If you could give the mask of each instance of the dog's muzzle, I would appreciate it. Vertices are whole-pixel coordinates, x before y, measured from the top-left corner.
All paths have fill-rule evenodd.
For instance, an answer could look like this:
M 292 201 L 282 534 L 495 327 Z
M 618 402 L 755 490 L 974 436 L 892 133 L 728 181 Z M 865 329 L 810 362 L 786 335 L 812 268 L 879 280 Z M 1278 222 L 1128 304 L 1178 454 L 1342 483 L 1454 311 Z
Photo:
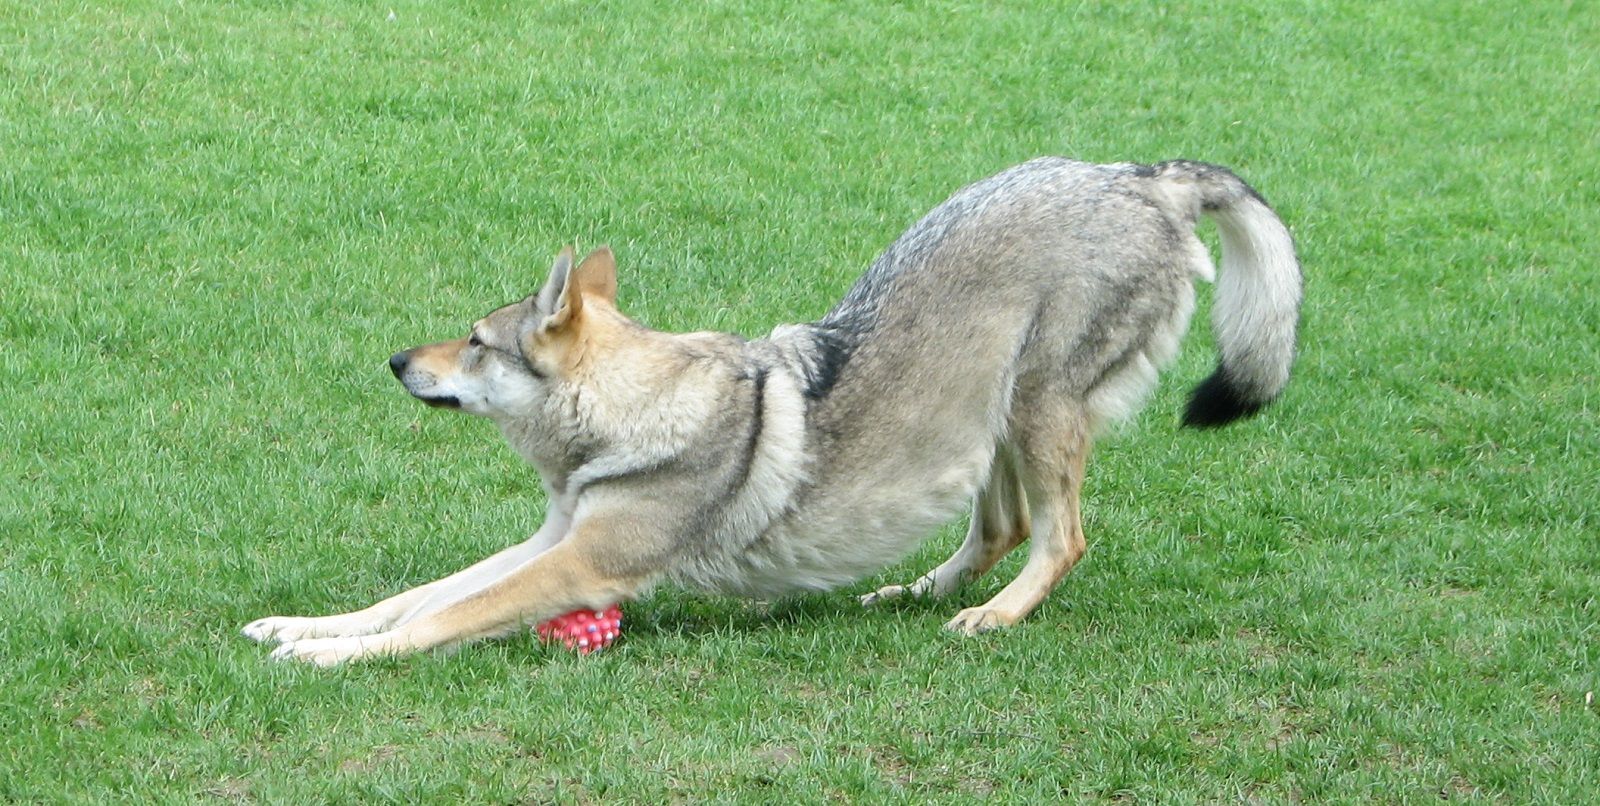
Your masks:
M 395 353 L 389 360 L 389 365 L 394 375 L 413 396 L 430 406 L 446 408 L 460 408 L 460 399 L 454 396 L 428 396 L 420 394 L 412 390 L 403 377 L 410 363 L 411 357 L 409 351 Z

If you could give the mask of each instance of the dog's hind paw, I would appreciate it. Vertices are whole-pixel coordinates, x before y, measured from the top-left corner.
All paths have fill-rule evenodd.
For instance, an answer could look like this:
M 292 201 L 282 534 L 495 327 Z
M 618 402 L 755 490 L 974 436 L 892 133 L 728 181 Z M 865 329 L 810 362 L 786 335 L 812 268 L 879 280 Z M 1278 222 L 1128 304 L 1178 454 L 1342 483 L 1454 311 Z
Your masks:
M 889 585 L 881 587 L 876 591 L 859 597 L 861 605 L 869 607 L 895 599 L 907 596 L 918 598 L 929 595 L 937 597 L 945 595 L 952 586 L 940 587 L 933 572 L 921 577 L 909 585 Z
M 860 604 L 864 607 L 869 607 L 898 598 L 906 594 L 909 589 L 903 585 L 888 585 L 880 588 L 874 592 L 859 596 Z
M 965 636 L 974 636 L 978 634 L 1012 626 L 1020 620 L 1020 616 L 1014 616 L 1003 611 L 986 607 L 974 607 L 962 610 L 956 617 L 946 624 L 945 628 Z

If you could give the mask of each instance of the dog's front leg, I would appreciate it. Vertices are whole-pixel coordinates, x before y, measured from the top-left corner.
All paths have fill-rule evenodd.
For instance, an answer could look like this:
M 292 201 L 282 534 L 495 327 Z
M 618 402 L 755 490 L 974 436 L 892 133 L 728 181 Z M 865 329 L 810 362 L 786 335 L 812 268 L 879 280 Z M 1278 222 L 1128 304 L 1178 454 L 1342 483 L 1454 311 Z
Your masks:
M 439 609 L 460 598 L 483 588 L 552 547 L 564 537 L 570 526 L 571 516 L 552 502 L 546 523 L 530 539 L 499 552 L 457 573 L 393 596 L 362 610 L 324 617 L 268 617 L 251 622 L 241 630 L 244 635 L 255 640 L 282 642 L 313 638 L 360 636 L 382 632 L 404 624 L 421 614 Z
M 366 657 L 404 654 L 510 634 L 527 626 L 579 608 L 599 609 L 640 594 L 647 588 L 655 574 L 637 558 L 626 556 L 627 541 L 617 541 L 614 531 L 590 522 L 578 524 L 567 539 L 484 588 L 386 632 L 365 636 L 306 639 L 283 643 L 273 653 L 273 658 L 298 660 L 326 667 Z

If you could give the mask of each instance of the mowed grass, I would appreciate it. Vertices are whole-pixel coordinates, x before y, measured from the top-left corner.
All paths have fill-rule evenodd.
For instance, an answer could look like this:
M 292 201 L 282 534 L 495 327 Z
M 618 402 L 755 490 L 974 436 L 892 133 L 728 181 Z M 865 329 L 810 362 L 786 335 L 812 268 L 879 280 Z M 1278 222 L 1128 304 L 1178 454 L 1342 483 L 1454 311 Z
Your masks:
M 1590 5 L 1310 2 L 1297 3 L 965 4 L 372 3 L 3 4 L 0 36 L 0 800 L 588 802 L 1046 799 L 1581 802 L 1600 790 L 1600 635 L 1600 292 L 1594 261 L 1600 249 L 1600 17 Z M 275 664 L 236 630 L 253 617 L 344 611 L 451 571 L 534 530 L 544 509 L 537 481 L 486 422 L 423 409 L 387 376 L 391 350 L 461 334 L 477 315 L 534 289 L 560 245 L 611 243 L 621 258 L 623 307 L 651 327 L 764 333 L 777 323 L 818 317 L 902 229 L 958 186 L 1040 153 L 1103 161 L 1191 157 L 1233 166 L 1273 201 L 1296 234 L 1307 277 L 1302 359 L 1285 398 L 1259 419 L 1211 433 L 1176 428 L 1183 394 L 1215 361 L 1203 317 L 1145 414 L 1101 443 L 1085 494 L 1090 555 L 1034 617 L 1010 633 L 959 640 L 939 628 L 958 608 L 985 600 L 1018 568 L 1015 558 L 953 599 L 861 612 L 851 594 L 912 577 L 954 549 L 957 523 L 895 569 L 833 594 L 759 604 L 663 589 L 627 607 L 625 641 L 597 658 L 577 658 L 522 638 L 330 671 Z

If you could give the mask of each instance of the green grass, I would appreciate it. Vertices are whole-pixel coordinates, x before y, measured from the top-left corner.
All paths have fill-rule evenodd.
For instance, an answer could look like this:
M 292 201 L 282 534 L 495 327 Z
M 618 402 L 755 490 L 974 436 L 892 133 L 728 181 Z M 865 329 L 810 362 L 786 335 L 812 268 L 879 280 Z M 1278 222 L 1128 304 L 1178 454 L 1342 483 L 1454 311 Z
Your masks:
M 1600 788 L 1600 709 L 1583 701 L 1600 683 L 1600 290 L 1594 264 L 1600 249 L 1600 17 L 1592 5 L 1393 2 L 843 5 L 400 3 L 3 3 L 0 40 L 0 800 L 525 801 L 875 800 L 1426 801 L 1582 802 Z M 817 317 L 900 230 L 959 185 L 1045 152 L 1101 161 L 1191 157 L 1233 166 L 1272 199 L 1295 231 L 1308 277 L 1302 357 L 1286 398 L 1260 419 L 1211 434 L 1176 429 L 1182 395 L 1214 361 L 1202 321 L 1147 412 L 1098 450 L 1086 495 L 1090 556 L 1033 618 L 1011 633 L 962 641 L 939 630 L 950 614 L 995 592 L 1016 560 L 951 601 L 860 612 L 849 594 L 912 575 L 953 549 L 959 524 L 855 591 L 762 604 L 662 590 L 628 608 L 624 643 L 584 660 L 521 639 L 331 671 L 273 664 L 235 630 L 259 615 L 343 610 L 442 574 L 531 532 L 544 507 L 536 481 L 485 422 L 426 410 L 405 397 L 383 365 L 391 350 L 458 334 L 480 313 L 531 290 L 561 243 L 613 244 L 623 267 L 623 307 L 653 327 L 763 333 L 776 323 Z

